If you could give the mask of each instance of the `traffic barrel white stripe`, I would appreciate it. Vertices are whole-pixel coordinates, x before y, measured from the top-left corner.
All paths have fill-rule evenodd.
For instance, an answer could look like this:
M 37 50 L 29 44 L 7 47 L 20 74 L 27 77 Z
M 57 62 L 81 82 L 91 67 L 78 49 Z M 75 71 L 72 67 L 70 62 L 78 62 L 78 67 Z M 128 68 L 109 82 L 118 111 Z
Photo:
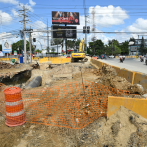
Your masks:
M 23 111 L 12 113 L 10 113 L 6 112 L 6 116 L 10 116 L 13 117 L 22 115 L 24 112 L 24 110 L 21 110 Z
M 22 103 L 22 100 L 14 102 L 5 102 L 5 105 L 10 106 L 14 106 L 18 105 Z

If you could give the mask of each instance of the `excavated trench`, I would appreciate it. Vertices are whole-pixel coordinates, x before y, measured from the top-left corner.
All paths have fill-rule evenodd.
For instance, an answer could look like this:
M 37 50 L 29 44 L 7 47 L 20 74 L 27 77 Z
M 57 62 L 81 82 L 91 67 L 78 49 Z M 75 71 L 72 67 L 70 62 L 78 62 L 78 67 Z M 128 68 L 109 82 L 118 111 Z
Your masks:
M 2 76 L 0 79 L 0 83 L 2 83 L 6 85 L 16 85 L 20 84 L 25 83 L 31 78 L 31 70 L 24 70 L 26 71 L 22 71 L 16 74 L 11 78 L 11 76 L 9 75 Z

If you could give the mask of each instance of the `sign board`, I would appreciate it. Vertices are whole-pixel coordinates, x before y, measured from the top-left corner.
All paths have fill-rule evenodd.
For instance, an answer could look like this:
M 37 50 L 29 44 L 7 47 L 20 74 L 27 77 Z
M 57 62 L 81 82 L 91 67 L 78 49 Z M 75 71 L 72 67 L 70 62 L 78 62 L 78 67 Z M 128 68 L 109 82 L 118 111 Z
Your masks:
M 52 31 L 53 29 L 52 34 L 52 38 L 77 38 L 77 33 L 76 29 L 78 29 L 74 26 L 52 26 Z
M 130 50 L 133 51 L 137 52 L 135 51 L 137 51 L 137 47 L 135 46 L 131 46 Z
M 3 53 L 7 53 L 12 52 L 12 49 L 11 42 L 5 39 L 3 39 L 2 44 L 2 49 Z
M 0 57 L 3 57 L 4 55 L 4 54 L 1 50 L 0 52 Z
M 14 51 L 14 55 L 17 55 L 17 51 Z
M 52 24 L 70 24 L 79 25 L 80 24 L 79 21 L 79 13 L 77 12 L 68 12 L 56 11 L 52 11 Z

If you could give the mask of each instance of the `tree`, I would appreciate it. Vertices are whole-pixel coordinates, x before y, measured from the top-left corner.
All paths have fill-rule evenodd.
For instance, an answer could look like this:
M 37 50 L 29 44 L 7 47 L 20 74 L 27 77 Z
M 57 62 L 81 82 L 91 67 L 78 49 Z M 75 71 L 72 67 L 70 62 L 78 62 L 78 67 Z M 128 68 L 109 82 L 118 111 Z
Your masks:
M 55 48 L 53 48 L 50 50 L 54 53 L 55 52 Z
M 133 41 L 135 44 L 135 38 L 133 37 L 129 39 L 129 42 Z
M 0 51 L 2 51 L 2 45 L 0 45 Z
M 128 55 L 129 53 L 129 44 L 128 46 L 129 42 L 127 41 L 125 41 L 125 43 L 124 41 L 122 45 L 119 45 L 119 47 L 121 50 L 121 54 Z
M 119 46 L 119 41 L 115 39 L 111 40 L 108 40 L 108 45 L 110 46 L 114 45 L 113 46 L 117 45 L 115 46 Z
M 104 44 L 101 40 L 97 40 L 93 42 L 89 42 L 89 46 L 88 50 L 89 54 L 91 52 L 92 53 L 93 51 L 93 54 L 98 55 L 104 54 L 105 52 L 104 48 Z
M 20 40 L 17 42 L 12 44 L 12 53 L 14 53 L 14 50 L 18 50 L 19 47 L 19 52 L 21 53 L 23 49 L 24 51 L 24 45 L 23 44 L 24 40 Z M 29 47 L 29 43 L 30 42 L 26 41 L 27 45 L 26 43 L 26 50 L 29 51 L 30 50 Z M 32 51 L 33 53 L 35 49 L 32 45 Z
M 57 45 L 62 43 L 63 41 L 63 39 L 59 39 L 61 38 L 57 39 L 52 39 L 51 41 L 51 45 Z
M 145 51 L 144 40 L 144 38 L 142 36 L 141 42 L 140 49 L 139 47 L 139 52 L 144 55 Z
M 37 49 L 36 52 L 41 53 L 41 50 Z

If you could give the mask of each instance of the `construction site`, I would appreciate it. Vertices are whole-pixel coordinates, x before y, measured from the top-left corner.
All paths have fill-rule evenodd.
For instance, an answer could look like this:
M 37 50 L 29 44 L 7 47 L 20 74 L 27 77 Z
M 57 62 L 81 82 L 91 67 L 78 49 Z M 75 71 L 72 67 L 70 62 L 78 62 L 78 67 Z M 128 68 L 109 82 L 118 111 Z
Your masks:
M 46 58 L 35 60 L 30 64 L 10 64 L 9 61 L 0 61 L 0 133 L 1 147 L 120 147 L 143 147 L 147 146 L 147 134 L 146 93 L 147 93 L 145 84 L 137 84 L 134 73 L 127 73 L 127 79 L 125 75 L 127 71 L 104 63 L 100 60 L 93 59 L 87 56 L 88 62 L 71 62 L 70 59 L 59 57 L 50 59 Z M 17 98 L 23 103 L 19 104 Z M 17 105 L 21 105 L 23 106 L 14 107 Z M 22 113 L 17 112 L 21 109 Z

